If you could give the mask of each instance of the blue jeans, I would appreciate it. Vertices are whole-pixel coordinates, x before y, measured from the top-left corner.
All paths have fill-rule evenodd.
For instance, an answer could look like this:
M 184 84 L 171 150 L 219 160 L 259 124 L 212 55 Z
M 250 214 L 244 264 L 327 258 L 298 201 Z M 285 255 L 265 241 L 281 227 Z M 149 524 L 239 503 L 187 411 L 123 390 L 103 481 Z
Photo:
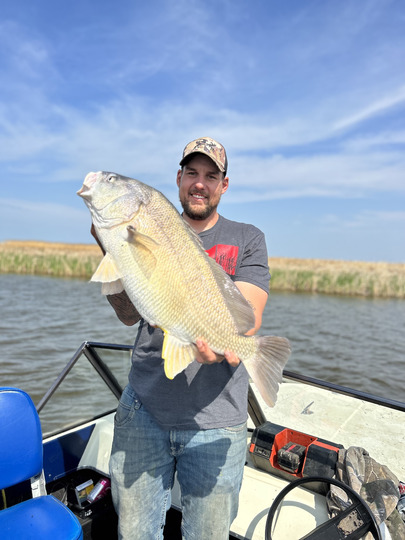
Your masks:
M 246 455 L 246 424 L 228 428 L 204 430 L 163 430 L 143 407 L 132 388 L 128 385 L 122 395 L 115 418 L 114 437 L 110 465 L 113 501 L 119 517 L 119 538 L 126 540 L 162 540 L 166 512 L 170 504 L 170 491 L 173 485 L 175 471 L 181 488 L 182 520 L 182 540 L 228 540 L 230 526 L 237 513 L 239 494 Z

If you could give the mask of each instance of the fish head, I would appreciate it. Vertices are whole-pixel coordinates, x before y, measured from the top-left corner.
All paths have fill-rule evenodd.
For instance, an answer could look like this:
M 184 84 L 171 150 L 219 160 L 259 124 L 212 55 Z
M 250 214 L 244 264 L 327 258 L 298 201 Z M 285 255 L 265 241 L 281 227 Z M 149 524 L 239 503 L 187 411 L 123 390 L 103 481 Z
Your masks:
M 76 193 L 83 198 L 91 213 L 93 222 L 97 228 L 110 228 L 122 223 L 126 223 L 132 220 L 139 211 L 141 205 L 149 203 L 151 195 L 151 188 L 137 180 L 114 173 L 113 172 L 91 172 L 86 176 L 81 189 Z

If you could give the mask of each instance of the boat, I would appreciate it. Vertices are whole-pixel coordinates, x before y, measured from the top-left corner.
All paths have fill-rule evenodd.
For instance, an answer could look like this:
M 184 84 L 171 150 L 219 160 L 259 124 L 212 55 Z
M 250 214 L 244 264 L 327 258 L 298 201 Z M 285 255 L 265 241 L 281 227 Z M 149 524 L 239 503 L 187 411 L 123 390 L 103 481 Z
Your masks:
M 399 480 L 405 480 L 405 403 L 377 396 L 285 370 L 276 405 L 269 409 L 251 382 L 249 389 L 248 409 L 249 415 L 246 460 L 238 514 L 232 525 L 229 538 L 241 540 L 361 538 L 368 529 L 374 538 L 390 538 L 385 525 L 379 527 L 369 506 L 350 485 L 337 478 L 339 456 L 350 449 L 359 449 Z M 47 492 L 66 505 L 78 519 L 82 527 L 84 539 L 117 539 L 117 518 L 112 503 L 109 487 L 109 460 L 113 434 L 114 414 L 129 372 L 133 346 L 86 341 L 78 348 L 56 379 L 36 405 L 42 427 L 43 441 L 43 476 Z M 164 536 L 166 540 L 180 540 L 181 503 L 179 485 L 175 482 L 172 492 L 171 507 L 167 514 Z M 0 511 L 31 497 L 31 487 L 28 481 L 3 490 Z M 331 520 L 326 503 L 335 484 L 347 492 L 350 501 L 346 510 Z M 352 529 L 345 531 L 342 525 L 350 520 Z M 81 391 L 77 391 L 79 380 Z M 71 406 L 66 407 L 69 398 Z

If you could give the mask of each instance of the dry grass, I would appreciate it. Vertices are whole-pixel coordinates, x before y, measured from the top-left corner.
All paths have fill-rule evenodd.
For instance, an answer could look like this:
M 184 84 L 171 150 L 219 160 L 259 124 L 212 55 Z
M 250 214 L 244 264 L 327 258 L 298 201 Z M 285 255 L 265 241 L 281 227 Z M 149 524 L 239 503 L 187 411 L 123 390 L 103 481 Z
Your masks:
M 271 286 L 273 290 L 284 290 L 367 296 L 405 298 L 405 264 L 399 263 L 348 261 L 312 259 L 270 258 L 269 263 L 272 276 Z
M 9 241 L 0 244 L 0 273 L 32 274 L 45 275 L 49 275 L 59 277 L 75 277 L 88 278 L 93 274 L 99 263 L 102 257 L 101 251 L 97 245 L 81 244 L 71 244 L 40 242 L 36 241 Z
M 380 262 L 376 263 L 312 259 L 270 258 L 269 263 L 272 276 L 271 289 L 288 291 L 384 297 L 405 298 L 405 264 Z M 97 245 L 52 243 L 32 241 L 9 241 L 0 244 L 0 273 L 35 274 L 69 277 L 91 278 L 102 257 L 101 251 Z

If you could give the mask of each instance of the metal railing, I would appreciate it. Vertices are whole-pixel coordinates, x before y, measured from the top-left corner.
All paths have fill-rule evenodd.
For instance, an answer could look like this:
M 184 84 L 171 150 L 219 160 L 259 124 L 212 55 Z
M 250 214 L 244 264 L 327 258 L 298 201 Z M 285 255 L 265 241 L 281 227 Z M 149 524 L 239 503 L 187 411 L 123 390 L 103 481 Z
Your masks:
M 125 350 L 129 351 L 133 349 L 133 346 L 126 345 L 91 342 L 85 341 L 79 348 L 44 395 L 37 406 L 38 413 L 40 412 L 56 391 L 63 382 L 81 356 L 84 355 L 117 399 L 119 400 L 123 389 L 112 372 L 107 365 L 101 358 L 96 349 L 103 349 L 121 351 Z

